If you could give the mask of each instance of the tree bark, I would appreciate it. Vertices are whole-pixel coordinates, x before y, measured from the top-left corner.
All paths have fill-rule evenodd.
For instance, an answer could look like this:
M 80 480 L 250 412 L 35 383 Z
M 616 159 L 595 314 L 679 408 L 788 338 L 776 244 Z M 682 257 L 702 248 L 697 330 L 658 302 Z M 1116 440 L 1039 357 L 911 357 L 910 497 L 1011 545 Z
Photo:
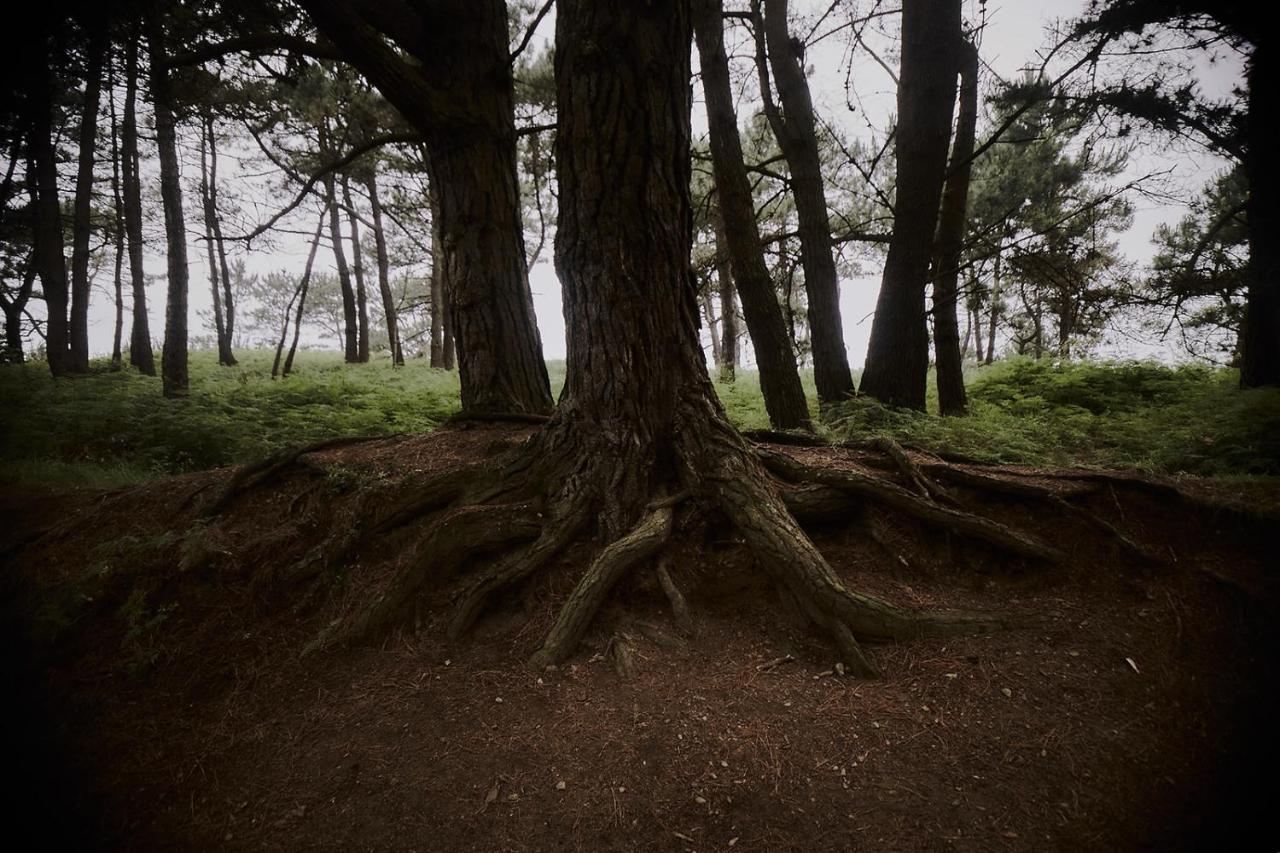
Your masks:
M 553 407 L 527 276 L 516 153 L 513 85 L 508 44 L 506 4 L 500 0 L 455 0 L 414 6 L 417 15 L 380 17 L 378 7 L 336 0 L 303 0 L 316 24 L 425 138 L 431 181 L 437 195 L 445 283 L 443 297 L 456 338 L 464 412 L 544 413 Z M 387 42 L 392 39 L 411 59 L 409 63 Z
M 721 309 L 721 337 L 720 352 L 718 364 L 721 382 L 731 383 L 735 382 L 738 357 L 737 350 L 738 326 L 737 321 L 735 280 L 731 273 L 728 258 L 718 259 L 716 271 Z M 713 212 L 716 234 L 717 256 L 721 256 L 721 247 L 727 248 L 722 214 L 717 204 Z
M 956 34 L 960 32 L 960 0 L 903 0 L 902 43 L 896 140 L 897 175 L 893 230 L 871 332 L 861 391 L 888 404 L 923 410 L 925 406 L 929 348 L 925 296 L 947 162 L 947 150 L 956 95 Z
M 219 352 L 223 364 L 233 366 L 237 363 L 233 352 L 235 327 L 235 303 L 225 245 L 218 212 L 217 145 L 214 122 L 211 116 L 208 129 L 210 166 L 209 183 L 209 194 L 212 213 L 211 223 L 213 240 L 216 250 L 222 286 L 222 300 L 223 332 L 225 343 L 220 343 Z
M 959 109 L 948 174 L 946 178 L 939 215 L 933 285 L 934 342 L 939 408 L 941 415 L 963 415 L 967 408 L 963 374 L 963 353 L 960 346 L 957 313 L 957 297 L 960 262 L 967 221 L 967 201 L 976 128 L 978 89 L 978 58 L 976 46 L 964 39 L 958 28 L 956 33 L 958 68 L 960 80 Z
M 162 382 L 164 395 L 168 397 L 185 397 L 188 392 L 188 302 L 189 278 L 185 227 L 172 92 L 165 60 L 164 32 L 156 12 L 148 16 L 148 43 L 150 47 L 152 94 L 160 169 L 161 191 L 165 220 L 168 276 L 164 344 L 162 352 Z
M 109 107 L 112 171 L 111 182 L 114 222 L 114 273 L 113 277 L 115 309 L 111 371 L 122 370 L 123 294 L 123 265 L 125 250 L 125 223 L 121 189 L 119 126 L 115 95 L 117 62 L 109 58 L 108 85 L 108 103 Z
M 357 213 L 354 207 L 350 190 L 349 173 L 343 172 L 341 182 L 344 206 L 348 216 L 352 249 L 352 272 L 354 278 L 358 325 L 357 359 L 359 363 L 368 363 L 370 358 L 368 299 L 364 272 L 363 257 Z
M 973 339 L 976 361 L 981 364 L 985 361 L 983 345 L 983 331 L 980 305 L 975 305 L 971 311 L 972 318 L 971 322 L 973 331 Z
M 797 213 L 808 310 L 815 383 L 821 403 L 835 402 L 853 394 L 855 389 L 845 347 L 839 303 L 839 284 L 834 260 L 832 238 L 817 141 L 814 112 L 805 73 L 787 27 L 787 0 L 765 0 L 763 21 L 759 14 L 759 0 L 753 0 L 757 31 L 757 64 L 760 70 L 764 110 L 790 168 L 791 187 Z M 769 65 L 777 82 L 781 111 L 774 104 L 764 63 L 764 46 L 767 41 Z
M 150 333 L 145 284 L 140 176 L 140 158 L 137 140 L 137 122 L 138 42 L 140 37 L 135 30 L 126 43 L 126 85 L 123 111 L 121 147 L 124 215 L 129 259 L 132 299 L 130 349 L 130 364 L 145 375 L 154 376 L 156 371 Z
M 1246 225 L 1250 249 L 1245 317 L 1242 325 L 1240 386 L 1245 388 L 1280 385 L 1280 249 L 1276 238 L 1280 231 L 1280 202 L 1276 196 L 1280 183 L 1280 168 L 1274 150 L 1274 132 L 1276 113 L 1274 102 L 1278 75 L 1270 45 L 1256 44 L 1250 58 L 1247 73 L 1249 89 L 1249 109 L 1246 121 L 1246 151 L 1243 163 L 1249 185 Z
M 283 366 L 282 376 L 287 377 L 292 370 L 294 360 L 300 337 L 300 332 L 310 280 L 319 243 L 326 219 L 325 213 L 321 211 L 309 251 L 303 274 L 296 291 L 296 311 L 294 319 L 294 332 L 289 350 Z M 276 376 L 276 367 L 280 360 L 280 350 L 283 346 L 288 327 L 288 316 L 286 311 L 285 322 L 272 371 L 272 376 Z
M 993 270 L 991 294 L 991 303 L 988 321 L 987 340 L 987 349 L 984 364 L 989 365 L 993 363 L 995 356 L 995 340 L 1000 307 L 1001 291 L 1002 254 L 1003 229 L 998 237 L 1000 241 L 997 246 L 993 264 Z
M 54 148 L 51 110 L 54 92 L 54 81 L 45 55 L 42 51 L 37 58 L 33 58 L 32 90 L 29 94 L 28 146 L 29 172 L 28 185 L 33 207 L 33 236 L 35 264 L 39 275 L 47 311 L 45 336 L 48 365 L 53 376 L 62 376 L 71 371 L 67 313 L 69 296 L 66 261 L 63 249 L 63 222 L 57 183 L 56 153 Z
M 343 306 L 343 348 L 345 363 L 355 363 L 359 361 L 359 337 L 356 298 L 343 244 L 335 177 L 330 171 L 324 178 L 325 196 L 328 211 L 330 235 Z M 322 124 L 321 131 L 321 149 L 330 156 L 334 156 L 327 143 L 328 134 Z
M 200 190 L 203 212 L 205 239 L 215 327 L 216 342 L 219 364 L 226 366 L 235 364 L 225 326 L 222 302 L 222 283 L 218 260 L 214 224 L 217 219 L 217 213 L 211 188 L 211 182 L 216 179 L 216 174 L 211 174 L 208 153 L 213 137 L 212 117 L 206 115 L 201 123 L 201 173 Z
M 429 199 L 432 221 L 432 268 L 430 284 L 431 307 L 429 364 L 433 368 L 445 369 L 444 358 L 444 280 L 446 268 L 443 253 L 443 239 L 440 226 L 438 197 L 433 184 L 429 189 Z
M 762 392 L 772 425 L 777 429 L 806 428 L 810 425 L 807 404 L 799 377 L 794 349 L 763 254 L 750 186 L 745 169 L 736 117 L 734 112 L 723 35 L 722 0 L 694 0 L 694 19 L 710 133 L 712 161 L 724 237 L 723 242 L 742 303 L 744 317 L 753 344 Z M 717 232 L 717 254 L 721 252 L 721 239 Z
M 722 361 L 720 337 L 718 333 L 711 298 L 711 282 L 708 277 L 700 289 L 700 301 L 703 314 L 703 319 L 708 329 L 712 352 L 712 362 L 718 366 Z
M 103 62 L 107 44 L 105 28 L 97 25 L 91 34 L 87 52 L 86 80 L 80 120 L 78 159 L 72 223 L 71 292 L 69 323 L 69 368 L 74 373 L 88 373 L 89 363 L 88 317 L 90 295 L 89 271 L 94 172 Z
M 390 283 L 390 264 L 377 182 L 376 166 L 370 165 L 366 180 L 366 188 L 369 194 L 374 233 L 380 295 L 383 305 L 390 350 L 394 366 L 404 366 L 404 358 L 399 336 L 396 306 Z
M 0 362 L 20 364 L 25 362 L 25 356 L 22 344 L 22 317 L 26 306 L 32 293 L 37 272 L 33 256 L 28 258 L 22 284 L 12 298 L 0 291 L 0 306 L 3 310 L 5 321 L 5 347 L 0 356 Z

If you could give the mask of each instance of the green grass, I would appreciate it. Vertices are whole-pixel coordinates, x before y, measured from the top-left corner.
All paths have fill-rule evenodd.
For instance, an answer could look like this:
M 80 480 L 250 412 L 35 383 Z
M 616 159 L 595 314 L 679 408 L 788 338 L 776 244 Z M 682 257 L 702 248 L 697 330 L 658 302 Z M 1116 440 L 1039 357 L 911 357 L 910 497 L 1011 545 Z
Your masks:
M 161 397 L 159 380 L 127 371 L 110 373 L 103 362 L 87 377 L 53 381 L 43 364 L 0 365 L 0 479 L 11 483 L 111 487 L 165 475 L 255 460 L 282 446 L 335 436 L 427 431 L 459 409 L 457 374 L 431 369 L 418 359 L 397 370 L 384 360 L 365 365 L 345 365 L 338 353 L 304 352 L 299 369 L 286 380 L 270 380 L 270 352 L 242 352 L 236 368 L 220 368 L 212 352 L 195 352 L 191 358 L 191 396 L 181 401 Z M 1280 389 L 1239 392 L 1234 371 L 1140 363 L 1086 363 L 1061 366 L 1014 359 L 988 368 L 972 368 L 968 380 L 972 414 L 961 419 L 889 409 L 862 397 L 828 409 L 821 430 L 834 440 L 886 435 L 928 447 L 1002 462 L 1140 468 L 1161 473 L 1220 475 L 1280 475 Z M 737 383 L 716 386 L 729 417 L 742 429 L 769 426 L 755 373 L 740 370 Z M 564 362 L 551 362 L 548 369 L 557 394 L 564 377 Z M 810 373 L 803 376 L 812 409 L 816 410 Z

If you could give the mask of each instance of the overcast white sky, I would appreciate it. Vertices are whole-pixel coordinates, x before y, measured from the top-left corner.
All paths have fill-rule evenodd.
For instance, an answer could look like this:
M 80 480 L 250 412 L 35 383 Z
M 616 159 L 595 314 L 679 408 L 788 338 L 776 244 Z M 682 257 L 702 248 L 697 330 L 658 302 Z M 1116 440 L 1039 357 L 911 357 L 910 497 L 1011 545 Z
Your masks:
M 883 130 L 895 106 L 895 92 L 887 73 L 865 55 L 854 62 L 853 77 L 863 114 L 850 114 L 845 104 L 845 41 L 835 36 L 810 50 L 805 60 L 812 69 L 810 84 L 818 110 L 853 135 L 869 136 L 868 123 Z M 987 27 L 982 39 L 981 54 L 989 69 L 1007 79 L 1029 64 L 1038 64 L 1037 53 L 1049 40 L 1044 28 L 1053 20 L 1074 17 L 1083 10 L 1084 0 L 1042 0 L 1035 2 L 992 0 L 987 7 Z M 842 281 L 841 307 L 850 363 L 856 368 L 863 364 L 879 282 L 879 270 L 866 263 L 866 277 Z M 548 252 L 530 271 L 530 279 L 545 355 L 549 360 L 565 357 L 565 340 L 559 286 Z M 192 243 L 188 251 L 191 271 L 190 316 L 192 335 L 208 334 L 196 313 L 210 308 L 203 244 L 195 240 L 200 229 L 198 199 L 188 194 L 185 200 Z M 1120 241 L 1125 255 L 1144 263 L 1151 255 L 1150 237 L 1157 223 L 1176 220 L 1184 212 L 1180 206 L 1138 200 L 1134 226 Z M 1204 183 L 1223 163 L 1209 157 L 1151 150 L 1134 164 L 1134 173 L 1157 168 L 1171 168 L 1190 191 Z M 300 270 L 307 251 L 301 239 L 284 238 L 272 252 L 259 251 L 248 255 L 249 270 L 261 273 L 283 268 Z M 110 270 L 101 271 L 91 313 L 91 346 L 97 355 L 110 351 L 114 309 L 103 287 Z M 1202 86 L 1222 92 L 1238 78 L 1238 70 L 1228 65 L 1202 68 Z M 163 330 L 164 292 L 159 280 L 149 290 L 152 335 L 158 339 Z M 1115 354 L 1154 354 L 1147 344 L 1124 345 L 1123 341 L 1110 350 Z M 796 12 L 826 9 L 828 0 L 792 0 Z M 543 21 L 535 45 L 547 42 L 554 30 L 554 12 Z M 152 274 L 164 271 L 164 257 L 157 251 L 148 252 L 147 269 Z M 704 132 L 700 87 L 695 87 L 695 133 Z M 972 21 L 979 16 L 976 0 L 965 0 L 965 16 Z M 235 167 L 229 156 L 220 163 L 223 177 L 234 173 Z M 332 269 L 331 256 L 322 251 L 317 264 Z M 266 211 L 281 199 L 262 199 Z M 740 123 L 747 116 L 744 108 L 739 113 Z

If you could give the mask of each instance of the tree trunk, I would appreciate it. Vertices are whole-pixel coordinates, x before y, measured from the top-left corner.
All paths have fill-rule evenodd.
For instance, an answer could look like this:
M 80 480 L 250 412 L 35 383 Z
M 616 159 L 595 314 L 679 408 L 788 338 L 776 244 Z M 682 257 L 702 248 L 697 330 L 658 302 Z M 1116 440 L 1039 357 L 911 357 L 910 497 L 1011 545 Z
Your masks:
M 108 86 L 112 171 L 111 184 L 114 221 L 114 273 L 113 277 L 115 309 L 111 371 L 122 370 L 123 294 L 123 265 L 125 249 L 125 223 L 121 190 L 120 169 L 119 124 L 116 106 L 115 92 L 117 63 L 109 58 Z
M 343 246 L 335 179 L 333 173 L 329 172 L 324 179 L 326 203 L 328 207 L 329 229 L 343 306 L 344 360 L 348 363 L 359 362 L 359 340 L 356 298 Z M 328 133 L 321 127 L 321 147 L 328 157 L 335 156 L 327 144 Z
M 972 318 L 973 338 L 976 362 L 981 363 L 985 361 L 983 345 L 983 331 L 980 306 L 975 304 L 971 312 Z
M 694 0 L 694 19 L 711 140 L 711 150 L 723 236 L 717 231 L 717 253 L 726 252 L 742 303 L 744 317 L 753 344 L 762 392 L 771 423 L 777 429 L 806 428 L 810 425 L 807 404 L 799 377 L 794 349 L 763 254 L 749 181 L 745 169 L 725 54 L 721 0 Z
M 214 222 L 218 219 L 211 188 L 211 180 L 217 180 L 210 172 L 207 148 L 213 137 L 212 117 L 206 115 L 201 123 L 201 171 L 200 192 L 202 201 L 205 237 L 219 365 L 229 366 L 235 363 L 230 347 L 230 340 L 226 332 L 222 304 L 222 281 L 218 262 L 216 241 L 214 233 Z
M 929 357 L 925 296 L 947 162 L 947 151 L 956 94 L 956 34 L 960 32 L 960 0 L 903 0 L 902 43 L 896 140 L 897 175 L 893 230 L 871 332 L 861 390 L 885 403 L 924 410 Z
M 168 275 L 164 344 L 162 352 L 162 372 L 163 394 L 168 397 L 185 397 L 188 392 L 188 293 L 189 287 L 186 236 L 172 95 L 165 59 L 164 34 L 160 21 L 153 13 L 148 19 L 148 37 L 151 59 L 152 96 L 160 167 L 161 191 L 165 219 Z
M 992 364 L 995 357 L 995 339 L 1001 299 L 1002 244 L 998 244 L 994 260 L 991 295 L 991 303 L 988 324 L 987 350 L 984 363 L 988 365 Z M 999 238 L 1003 241 L 1003 231 Z
M 759 15 L 759 0 L 753 0 L 757 31 L 757 57 L 765 112 L 790 168 L 791 188 L 798 217 L 815 382 L 821 403 L 838 401 L 856 392 L 845 348 L 839 302 L 839 287 L 810 93 L 801 62 L 789 33 L 787 21 L 787 0 L 765 0 L 763 21 Z M 769 65 L 776 77 L 781 113 L 773 102 L 764 65 L 764 42 L 767 42 Z
M 341 181 L 342 185 L 343 203 L 348 216 L 353 257 L 352 262 L 352 270 L 354 278 L 358 323 L 357 359 L 359 363 L 368 363 L 370 358 L 368 301 L 357 212 L 353 204 L 350 189 L 349 175 L 344 171 Z
M 26 362 L 22 344 L 22 317 L 32 292 L 37 273 L 34 256 L 28 258 L 22 284 L 12 298 L 0 292 L 0 306 L 3 310 L 5 321 L 5 347 L 0 356 L 0 362 L 20 364 Z
M 959 343 L 957 312 L 957 296 L 960 264 L 967 219 L 967 201 L 976 127 L 978 91 L 978 58 L 976 46 L 964 39 L 958 28 L 956 34 L 960 82 L 958 120 L 939 214 L 933 287 L 934 339 L 939 408 L 941 415 L 963 415 L 967 408 L 963 374 L 963 352 Z
M 432 221 L 432 268 L 430 284 L 431 311 L 430 324 L 430 342 L 429 363 L 432 368 L 444 369 L 444 290 L 444 278 L 446 269 L 443 253 L 443 240 L 441 232 L 437 194 L 433 184 L 429 190 L 429 199 Z
M 1280 231 L 1279 168 L 1274 150 L 1275 109 L 1273 104 L 1277 85 L 1275 59 L 1270 46 L 1255 45 L 1248 68 L 1249 108 L 1246 124 L 1246 152 L 1243 162 L 1249 188 L 1246 222 L 1250 253 L 1247 271 L 1248 279 L 1245 316 L 1242 326 L 1240 348 L 1242 352 L 1240 384 L 1244 388 L 1280 385 L 1280 247 L 1276 242 Z
M 405 364 L 399 336 L 397 315 L 394 297 L 390 283 L 390 264 L 376 177 L 376 167 L 371 165 L 366 178 L 366 187 L 369 194 L 374 233 L 380 295 L 383 305 L 385 319 L 393 365 L 400 366 Z
M 728 257 L 721 257 L 722 247 L 727 248 L 722 214 L 717 204 L 712 214 L 714 219 L 716 234 L 717 258 L 716 271 L 721 309 L 721 336 L 719 368 L 721 382 L 731 383 L 735 381 L 738 357 L 737 352 L 738 324 L 737 325 L 735 281 L 730 271 Z
M 294 332 L 288 355 L 284 362 L 282 375 L 287 377 L 291 371 L 299 341 L 301 325 L 304 314 L 306 297 L 317 251 L 326 218 L 325 213 L 321 212 L 312 240 L 303 274 L 295 291 L 294 300 L 291 300 L 290 307 L 296 302 L 296 311 L 294 319 Z M 280 361 L 280 354 L 288 331 L 289 319 L 287 308 L 271 376 L 274 378 Z
M 711 298 L 711 283 L 709 277 L 700 289 L 700 299 L 704 322 L 708 330 L 711 344 L 713 364 L 719 365 L 722 363 L 721 342 L 717 329 Z
M 68 335 L 68 286 L 66 260 L 63 251 L 63 223 L 57 183 L 56 154 L 54 149 L 51 111 L 53 100 L 53 77 L 42 52 L 38 61 L 46 63 L 33 69 L 35 84 L 30 95 L 28 137 L 29 174 L 28 183 L 33 209 L 33 237 L 35 264 L 39 274 L 47 310 L 45 337 L 48 363 L 53 376 L 65 375 L 71 368 Z
M 463 409 L 470 412 L 539 413 L 551 411 L 552 400 L 527 278 L 514 120 L 514 93 L 509 52 L 507 6 L 502 0 L 455 0 L 414 6 L 417 27 L 406 26 L 403 17 L 379 34 L 369 22 L 378 12 L 344 0 L 303 0 L 317 24 L 425 138 L 431 182 L 438 197 L 447 338 L 450 325 L 456 336 Z M 393 37 L 413 60 L 408 64 L 386 42 Z
M 235 325 L 235 304 L 230 275 L 225 249 L 225 243 L 218 214 L 217 147 L 215 128 L 212 118 L 210 118 L 208 130 L 209 155 L 210 159 L 209 182 L 209 193 L 212 216 L 211 221 L 213 242 L 216 248 L 222 287 L 223 342 L 219 345 L 220 362 L 225 365 L 233 366 L 237 363 L 233 352 Z
M 130 352 L 130 364 L 145 375 L 154 376 L 156 371 L 149 326 L 145 284 L 140 176 L 140 158 L 137 140 L 137 116 L 138 46 L 139 36 L 135 31 L 126 42 L 126 84 L 121 144 L 124 217 L 129 259 L 132 298 Z
M 87 53 L 86 81 L 80 121 L 78 159 L 72 227 L 71 292 L 69 324 L 69 367 L 72 372 L 87 373 L 89 365 L 88 318 L 90 295 L 89 271 L 94 172 L 103 62 L 107 43 L 105 28 L 97 27 L 90 37 Z

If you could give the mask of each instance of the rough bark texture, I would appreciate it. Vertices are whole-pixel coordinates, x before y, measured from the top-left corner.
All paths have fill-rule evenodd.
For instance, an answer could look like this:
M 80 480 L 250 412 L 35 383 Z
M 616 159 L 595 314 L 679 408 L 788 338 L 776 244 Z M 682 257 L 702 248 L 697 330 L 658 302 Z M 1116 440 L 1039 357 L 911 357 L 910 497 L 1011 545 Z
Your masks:
M 1241 336 L 1242 357 L 1240 383 L 1242 387 L 1280 385 L 1280 247 L 1276 244 L 1280 230 L 1280 203 L 1275 196 L 1280 187 L 1280 169 L 1274 149 L 1275 108 L 1274 101 L 1278 80 L 1271 45 L 1256 45 L 1250 60 L 1248 72 L 1249 98 L 1244 165 L 1250 190 L 1247 212 L 1247 224 L 1250 254 L 1248 271 L 1249 279 L 1246 310 Z
M 902 18 L 902 44 L 896 141 L 897 175 L 893 231 L 872 327 L 861 391 L 885 403 L 924 410 L 929 357 L 925 297 L 945 171 L 956 90 L 956 34 L 960 32 L 960 6 L 958 0 L 904 0 Z
M 787 21 L 787 0 L 764 0 L 763 35 L 767 43 L 769 64 L 777 83 L 781 112 L 773 102 L 767 79 L 761 79 L 765 111 L 790 168 L 791 188 L 798 217 L 815 382 L 819 398 L 823 403 L 840 400 L 855 392 L 845 347 L 839 303 L 839 287 L 816 133 L 812 101 L 798 50 L 789 33 Z M 752 0 L 758 10 L 759 0 Z
M 731 91 L 723 37 L 722 4 L 719 0 L 694 0 L 695 25 L 710 132 L 711 151 L 726 248 L 753 346 L 760 377 L 761 389 L 772 426 L 778 429 L 809 427 L 807 404 L 798 374 L 794 349 L 763 255 L 750 187 L 745 169 Z
M 373 222 L 380 297 L 383 305 L 390 350 L 394 365 L 404 365 L 404 359 L 399 336 L 396 306 L 390 283 L 390 265 L 383 218 L 376 177 L 376 168 L 371 166 L 366 177 L 366 188 L 369 194 L 371 213 Z
M 102 71 L 106 47 L 106 31 L 99 26 L 89 37 L 84 97 L 81 109 L 78 143 L 78 157 L 72 225 L 71 290 L 69 322 L 69 365 L 72 372 L 87 373 L 89 365 L 88 316 L 90 296 L 89 267 L 92 226 L 91 219 Z
M 165 62 L 164 32 L 159 19 L 153 15 L 148 18 L 148 43 L 150 47 L 152 95 L 160 169 L 161 191 L 165 219 L 168 281 L 167 286 L 166 319 L 161 372 L 164 396 L 185 397 L 188 390 L 188 276 L 186 234 L 173 108 L 172 94 Z
M 353 205 L 349 182 L 349 175 L 344 172 L 342 176 L 342 186 L 343 204 L 348 216 L 352 249 L 352 271 L 354 279 L 358 327 L 357 360 L 361 363 L 368 363 L 370 356 L 368 302 L 362 250 L 357 213 Z
M 335 0 L 308 0 L 304 4 L 322 30 L 426 139 L 429 172 L 438 200 L 446 301 L 456 338 L 464 410 L 480 412 L 548 412 L 553 405 L 527 278 L 516 154 L 513 86 L 508 45 L 506 4 L 499 0 L 452 0 L 413 7 L 416 14 L 381 15 L 379 4 L 365 5 Z M 392 39 L 413 60 L 407 63 L 387 42 Z
M 444 356 L 444 316 L 445 292 L 444 279 L 446 267 L 443 255 L 443 239 L 441 233 L 437 195 L 433 184 L 429 191 L 429 199 L 432 222 L 432 267 L 430 285 L 431 309 L 429 363 L 431 367 L 445 369 Z
M 124 216 L 129 259 L 132 300 L 130 344 L 130 364 L 146 375 L 155 375 L 155 365 L 150 333 L 145 286 L 142 227 L 142 214 L 137 123 L 138 39 L 136 35 L 126 43 L 126 85 L 123 109 L 121 148 Z
M 54 149 L 51 111 L 54 81 L 45 56 L 41 54 L 31 72 L 32 85 L 29 94 L 28 153 L 30 166 L 29 185 L 34 210 L 33 223 L 34 261 L 38 271 L 47 311 L 45 336 L 47 357 L 50 370 L 55 377 L 71 371 L 67 313 L 69 297 L 66 261 L 63 251 L 63 223 L 57 183 L 56 156 Z
M 976 48 L 957 32 L 960 84 L 958 116 L 950 161 L 940 208 L 934 265 L 933 291 L 934 341 L 940 413 L 944 415 L 963 415 L 967 407 L 963 375 L 963 354 L 960 346 L 957 313 L 957 298 L 960 263 L 967 218 L 967 202 L 976 127 L 978 91 L 978 57 Z

